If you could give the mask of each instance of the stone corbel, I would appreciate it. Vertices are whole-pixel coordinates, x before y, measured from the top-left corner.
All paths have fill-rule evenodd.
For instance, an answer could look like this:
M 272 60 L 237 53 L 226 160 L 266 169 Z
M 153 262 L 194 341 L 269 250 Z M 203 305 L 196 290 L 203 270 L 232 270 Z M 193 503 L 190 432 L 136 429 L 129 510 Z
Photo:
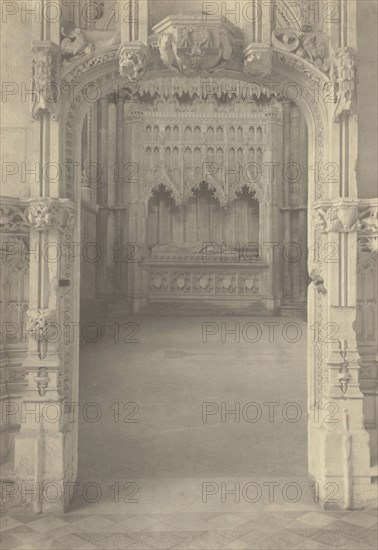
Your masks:
M 47 231 L 51 229 L 56 229 L 62 232 L 72 227 L 75 221 L 75 215 L 74 206 L 64 199 L 60 199 L 41 197 L 36 199 L 31 200 L 27 209 L 27 217 L 30 224 L 30 227 L 38 231 Z
M 243 71 L 247 74 L 259 78 L 269 75 L 272 69 L 272 53 L 271 48 L 266 46 L 262 44 L 250 44 L 243 52 L 244 63 L 243 64 Z
M 334 118 L 337 123 L 340 119 L 340 116 L 344 114 L 349 115 L 349 114 L 356 115 L 356 91 L 357 75 L 355 59 L 356 52 L 353 48 L 347 47 L 345 48 L 341 48 L 333 53 L 332 76 L 332 80 L 335 86 L 336 104 L 334 115 Z
M 37 120 L 40 111 L 47 111 L 55 121 L 58 117 L 58 102 L 60 95 L 60 68 L 61 52 L 59 47 L 51 41 L 38 41 L 32 43 L 32 86 L 33 90 L 32 101 L 32 117 Z
M 140 42 L 128 42 L 120 45 L 118 52 L 119 60 L 119 71 L 122 77 L 126 77 L 133 82 L 140 80 L 146 74 L 148 67 L 150 58 L 148 50 L 146 46 Z
M 325 201 L 319 202 L 314 205 L 314 215 L 315 228 L 322 233 L 327 233 L 331 231 L 346 232 L 350 232 L 356 230 L 356 223 L 358 219 L 358 201 L 354 200 L 340 199 L 333 201 Z

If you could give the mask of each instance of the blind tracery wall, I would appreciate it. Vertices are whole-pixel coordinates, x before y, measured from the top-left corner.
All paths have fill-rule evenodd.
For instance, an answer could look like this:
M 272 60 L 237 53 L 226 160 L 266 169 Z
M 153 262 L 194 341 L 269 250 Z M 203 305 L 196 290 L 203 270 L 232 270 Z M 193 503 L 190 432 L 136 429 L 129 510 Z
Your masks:
M 187 243 L 215 243 L 219 247 L 222 242 L 230 248 L 238 243 L 242 246 L 252 243 L 259 244 L 259 204 L 256 198 L 246 190 L 243 190 L 228 208 L 223 208 L 215 197 L 213 192 L 204 185 L 194 192 L 194 197 L 181 207 L 176 206 L 169 193 L 162 187 L 158 188 L 149 201 L 148 207 L 147 234 L 147 241 L 149 245 L 166 244 L 174 243 L 176 245 Z
M 152 252 L 151 260 L 170 258 L 171 263 L 181 247 L 198 255 L 203 243 L 214 243 L 216 250 L 248 247 L 248 257 L 261 254 L 261 263 L 254 264 L 254 269 L 261 268 L 259 292 L 273 302 L 286 305 L 305 303 L 307 284 L 307 128 L 303 117 L 296 105 L 262 97 L 253 101 L 237 100 L 223 96 L 208 98 L 205 103 L 197 95 L 167 96 L 145 93 L 135 100 L 123 103 L 111 95 L 92 107 L 84 119 L 82 134 L 82 160 L 99 162 L 100 174 L 89 190 L 85 177 L 82 183 L 84 203 L 92 202 L 91 211 L 82 216 L 84 235 L 97 207 L 97 234 L 103 252 L 100 260 L 91 266 L 96 272 L 96 292 L 133 294 L 139 284 L 138 295 L 146 295 L 148 283 L 138 270 L 143 270 Z M 114 246 L 130 251 L 130 242 L 136 266 L 114 264 Z M 300 259 L 293 261 L 282 253 L 283 246 L 295 242 L 300 250 Z M 281 245 L 273 265 L 268 244 L 277 242 Z M 86 281 L 93 279 L 88 266 L 83 266 Z M 156 247 L 163 245 L 166 251 L 153 252 Z M 301 174 L 298 179 L 295 165 L 299 166 Z M 244 257 L 242 268 L 249 267 Z

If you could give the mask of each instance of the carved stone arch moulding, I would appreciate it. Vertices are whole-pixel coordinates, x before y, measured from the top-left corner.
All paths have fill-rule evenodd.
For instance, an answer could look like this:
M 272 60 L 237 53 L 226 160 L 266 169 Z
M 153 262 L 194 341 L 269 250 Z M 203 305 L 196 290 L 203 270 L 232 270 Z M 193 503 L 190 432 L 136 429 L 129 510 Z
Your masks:
M 75 172 L 75 134 L 80 111 L 87 103 L 85 94 L 86 86 L 90 85 L 102 92 L 98 99 L 113 92 L 121 101 L 123 90 L 127 98 L 156 87 L 156 93 L 162 93 L 166 98 L 181 91 L 190 93 L 187 79 L 167 75 L 158 79 L 143 80 L 138 83 L 126 82 L 119 74 L 116 62 L 112 61 L 103 65 L 96 65 L 95 69 L 83 73 L 81 81 L 75 83 L 75 92 L 72 98 L 67 93 L 63 101 L 61 129 L 63 167 L 65 167 L 65 176 L 62 181 L 63 187 L 61 195 L 72 200 L 77 200 L 78 191 L 74 189 Z M 281 52 L 275 54 L 275 63 L 279 70 L 273 73 L 272 80 L 262 85 L 252 83 L 241 73 L 239 79 L 235 79 L 235 75 L 225 74 L 206 79 L 206 83 L 229 82 L 231 86 L 237 83 L 240 87 L 255 86 L 261 89 L 262 95 L 270 90 L 272 95 L 279 98 L 279 92 L 274 90 L 273 82 L 277 87 L 277 79 L 284 87 L 289 82 L 285 71 L 290 70 L 292 74 L 296 75 L 296 82 L 301 90 L 301 96 L 298 103 L 304 113 L 310 132 L 313 136 L 314 160 L 320 166 L 324 166 L 325 156 L 326 125 L 328 121 L 327 113 L 324 107 L 314 92 L 314 85 L 325 87 L 325 75 L 316 69 L 309 73 L 308 64 L 297 60 L 293 64 L 293 56 Z M 314 201 L 325 198 L 324 180 L 320 176 L 314 183 Z M 196 93 L 196 89 L 201 82 L 201 78 L 191 80 L 192 93 Z
M 78 176 L 74 177 L 75 156 L 76 152 L 77 125 L 80 121 L 81 113 L 88 106 L 82 91 L 89 82 L 93 86 L 101 88 L 101 96 L 104 97 L 113 92 L 122 96 L 122 90 L 126 89 L 126 96 L 155 89 L 155 93 L 164 97 L 173 97 L 181 92 L 191 97 L 197 92 L 201 82 L 200 77 L 189 79 L 175 76 L 163 71 L 148 79 L 149 73 L 135 84 L 120 75 L 117 52 L 111 49 L 104 57 L 100 54 L 87 64 L 84 60 L 78 63 L 75 75 L 77 82 L 72 99 L 66 94 L 62 100 L 62 116 L 60 122 L 63 167 L 66 166 L 66 176 L 62 181 L 61 195 L 74 201 L 80 201 L 80 189 Z M 323 167 L 326 161 L 326 149 L 329 130 L 331 108 L 327 108 L 319 99 L 314 90 L 324 89 L 329 80 L 325 74 L 307 61 L 293 54 L 272 50 L 272 71 L 266 83 L 256 80 L 256 86 L 264 93 L 272 82 L 280 83 L 281 87 L 291 82 L 297 83 L 301 90 L 301 97 L 298 103 L 306 119 L 311 147 L 311 162 Z M 322 403 L 326 373 L 324 344 L 320 341 L 316 341 L 310 361 L 314 386 L 308 399 Z M 245 74 L 225 71 L 205 80 L 209 83 L 225 82 L 230 88 L 236 83 L 243 87 L 252 85 L 251 78 Z M 312 308 L 317 323 L 321 326 L 327 321 L 328 296 L 314 290 Z M 326 199 L 327 189 L 321 177 L 315 178 L 314 173 L 310 173 L 311 190 L 309 205 L 311 210 L 314 202 Z M 72 375 L 72 344 L 66 343 L 62 359 L 64 366 L 64 386 L 66 395 L 70 392 L 70 379 Z M 309 216 L 309 244 L 316 242 L 321 250 L 326 236 L 314 230 Z M 64 319 L 67 324 L 73 319 L 70 295 L 67 291 L 65 296 Z M 63 267 L 65 277 L 70 278 L 72 274 L 72 263 L 68 258 Z M 256 189 L 257 197 L 263 198 L 262 190 Z M 174 198 L 179 195 L 174 187 L 172 191 Z M 323 277 L 323 266 L 319 266 L 319 274 Z

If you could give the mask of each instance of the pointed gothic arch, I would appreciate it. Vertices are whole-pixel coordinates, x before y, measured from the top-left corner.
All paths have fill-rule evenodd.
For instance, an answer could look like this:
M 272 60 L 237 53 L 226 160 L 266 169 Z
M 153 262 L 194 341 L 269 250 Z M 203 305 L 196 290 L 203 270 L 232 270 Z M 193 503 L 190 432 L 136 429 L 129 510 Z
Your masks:
M 339 341 L 348 343 L 348 362 L 345 368 L 346 350 L 319 337 L 308 348 L 308 413 L 314 410 L 320 415 L 309 419 L 309 474 L 318 485 L 320 501 L 329 507 L 327 488 L 330 482 L 336 484 L 341 494 L 337 507 L 362 506 L 371 500 L 370 482 L 369 437 L 363 426 L 362 397 L 359 384 L 360 359 L 353 325 L 356 315 L 355 279 L 356 275 L 358 202 L 356 178 L 352 164 L 356 157 L 356 146 L 347 136 L 358 133 L 354 117 L 354 68 L 353 51 L 345 42 L 335 47 L 332 80 L 337 80 L 334 90 L 326 63 L 321 63 L 322 70 L 308 57 L 301 57 L 299 47 L 286 52 L 279 44 L 256 50 L 263 61 L 261 69 L 255 68 L 255 45 L 251 45 L 237 72 L 218 66 L 217 73 L 206 77 L 207 82 L 215 87 L 215 97 L 222 96 L 220 82 L 241 87 L 253 85 L 256 96 L 284 98 L 297 93 L 296 101 L 306 120 L 309 139 L 309 212 L 326 221 L 319 226 L 310 214 L 308 222 L 308 245 L 315 253 L 309 257 L 309 270 L 313 279 L 308 292 L 309 341 L 313 339 L 313 326 L 324 328 L 329 323 L 337 324 Z M 111 46 L 73 61 L 62 73 L 63 92 L 58 111 L 56 102 L 47 103 L 39 98 L 34 100 L 33 115 L 40 120 L 40 137 L 54 146 L 41 148 L 41 157 L 53 150 L 63 169 L 59 183 L 43 190 L 45 196 L 28 207 L 37 214 L 30 217 L 32 244 L 36 244 L 41 233 L 47 230 L 48 238 L 63 245 L 67 241 L 80 242 L 80 218 L 81 186 L 80 175 L 75 167 L 80 164 L 80 141 L 77 130 L 82 127 L 89 102 L 102 101 L 112 93 L 116 98 L 129 97 L 139 93 L 148 93 L 174 100 L 177 93 L 198 94 L 204 76 L 189 78 L 170 72 L 168 58 L 164 67 L 149 67 L 147 47 L 135 40 L 134 30 L 128 28 L 121 33 L 122 47 Z M 30 462 L 35 435 L 39 433 L 37 424 L 21 431 L 15 442 L 15 478 L 22 480 L 59 480 L 64 498 L 55 506 L 41 505 L 41 511 L 63 510 L 67 497 L 63 483 L 76 481 L 77 471 L 77 424 L 67 426 L 67 419 L 64 415 L 58 427 L 45 433 L 46 445 L 38 439 L 39 451 Z M 48 349 L 46 366 L 41 366 L 37 358 L 41 342 L 31 337 L 26 365 L 30 374 L 26 401 L 40 404 L 46 384 L 50 384 L 49 395 L 57 408 L 67 401 L 78 401 L 78 342 L 65 340 L 58 351 L 53 345 Z M 50 285 L 52 300 L 41 309 L 35 308 L 30 315 L 30 326 L 47 326 L 52 317 L 69 324 L 79 320 L 79 267 L 77 258 L 67 251 L 58 270 L 50 267 L 35 274 L 40 289 Z M 51 68 L 51 81 L 60 62 L 60 49 L 49 41 L 33 45 L 35 67 L 42 63 Z M 290 26 L 299 43 L 298 31 L 304 23 L 288 11 L 277 17 L 278 27 L 287 28 L 289 12 L 294 16 Z M 327 264 L 323 254 L 326 246 L 337 241 L 340 262 Z M 76 210 L 76 226 L 59 224 L 59 212 Z M 325 422 L 328 412 L 323 408 L 330 400 L 337 405 L 337 422 L 331 425 Z M 340 176 L 330 178 L 326 168 L 339 162 Z M 131 117 L 139 116 L 140 106 L 136 103 L 129 112 Z M 345 441 L 352 439 L 351 455 L 345 456 Z M 136 228 L 143 217 L 142 209 L 134 214 Z M 60 284 L 66 289 L 60 294 L 55 290 Z M 289 1 L 282 4 L 290 11 Z

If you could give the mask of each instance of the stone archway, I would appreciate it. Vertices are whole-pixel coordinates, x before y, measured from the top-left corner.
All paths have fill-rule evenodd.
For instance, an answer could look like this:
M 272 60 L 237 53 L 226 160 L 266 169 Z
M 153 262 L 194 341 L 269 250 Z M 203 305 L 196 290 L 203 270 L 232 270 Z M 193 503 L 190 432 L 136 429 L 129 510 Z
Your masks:
M 358 211 L 357 188 L 351 160 L 356 158 L 355 146 L 348 138 L 357 132 L 353 109 L 354 79 L 353 53 L 346 47 L 336 54 L 337 78 L 336 113 L 334 92 L 328 104 L 330 78 L 312 63 L 296 54 L 273 48 L 263 52 L 264 62 L 271 57 L 270 77 L 230 73 L 222 68 L 213 80 L 246 83 L 252 81 L 280 97 L 294 83 L 301 92 L 297 101 L 306 119 L 309 136 L 309 210 L 316 218 L 309 217 L 308 246 L 316 254 L 308 261 L 313 280 L 308 295 L 309 342 L 308 353 L 309 473 L 324 507 L 360 507 L 371 499 L 370 482 L 369 436 L 363 427 L 362 396 L 358 382 L 359 356 L 353 324 L 356 312 L 357 231 Z M 80 243 L 80 178 L 75 168 L 79 162 L 76 129 L 82 126 L 89 85 L 100 90 L 100 97 L 111 92 L 124 93 L 158 79 L 168 82 L 173 79 L 168 69 L 148 75 L 144 47 L 137 42 L 124 44 L 120 50 L 121 76 L 117 48 L 112 48 L 73 63 L 63 75 L 65 94 L 60 101 L 60 120 L 56 125 L 45 115 L 41 130 L 60 152 L 58 158 L 64 169 L 60 183 L 49 187 L 29 206 L 32 242 L 40 244 L 51 242 L 59 243 L 65 252 L 59 269 L 46 265 L 34 273 L 38 291 L 44 298 L 29 313 L 31 328 L 41 327 L 45 329 L 54 323 L 70 326 L 78 321 L 79 279 L 78 259 L 65 249 L 64 242 L 71 241 Z M 78 342 L 66 332 L 60 347 L 49 343 L 45 346 L 43 338 L 31 339 L 26 366 L 29 376 L 25 402 L 38 407 L 55 407 L 58 412 L 64 410 L 58 422 L 42 429 L 39 420 L 23 425 L 16 441 L 15 460 L 16 478 L 32 486 L 36 479 L 45 484 L 58 482 L 62 497 L 55 503 L 40 503 L 38 511 L 49 512 L 62 511 L 69 498 L 69 485 L 77 480 L 77 422 L 70 422 L 71 406 L 78 400 Z M 59 62 L 59 53 L 50 44 L 36 46 L 36 65 L 47 57 L 51 66 Z M 322 253 L 337 242 L 338 261 L 328 263 Z M 56 107 L 40 103 L 35 110 L 56 115 Z M 326 177 L 333 163 L 340 166 L 340 177 Z M 327 341 L 327 330 L 333 324 L 337 330 L 337 337 Z M 185 79 L 174 77 L 178 86 Z M 73 213 L 76 212 L 76 224 L 73 230 Z M 133 81 L 125 85 L 125 75 Z M 347 281 L 349 292 L 343 291 Z

